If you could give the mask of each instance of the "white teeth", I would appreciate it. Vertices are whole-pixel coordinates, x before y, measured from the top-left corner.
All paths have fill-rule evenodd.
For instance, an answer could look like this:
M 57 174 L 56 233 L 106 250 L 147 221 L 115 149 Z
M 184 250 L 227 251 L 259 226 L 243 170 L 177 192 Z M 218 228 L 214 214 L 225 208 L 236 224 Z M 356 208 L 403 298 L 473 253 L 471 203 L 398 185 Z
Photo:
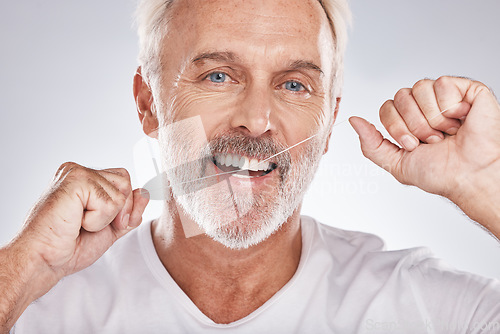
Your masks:
M 258 169 L 261 170 L 267 171 L 269 169 L 270 165 L 271 164 L 267 161 L 265 162 L 260 162 L 258 165 Z
M 232 160 L 232 166 L 236 168 L 239 168 L 239 162 L 240 158 L 237 154 L 233 155 Z
M 215 159 L 218 164 L 220 165 L 224 165 L 225 157 L 224 155 L 218 154 L 216 156 L 215 154 Z
M 238 178 L 247 179 L 251 178 L 253 177 L 249 175 L 239 174 L 234 174 L 233 176 Z
M 246 156 L 241 156 L 237 154 L 216 154 L 215 157 L 216 162 L 220 165 L 230 167 L 230 166 L 244 170 L 257 171 L 266 171 L 271 168 L 271 164 L 269 161 L 261 162 L 258 159 L 254 158 L 251 159 Z
M 241 158 L 239 162 L 239 168 L 243 170 L 248 170 L 249 168 L 249 158 L 245 156 Z
M 231 156 L 230 154 L 226 156 L 225 165 L 228 167 L 232 166 L 232 154 Z
M 254 158 L 255 159 L 251 159 L 249 163 L 249 167 L 248 169 L 252 171 L 257 171 L 258 169 L 258 160 Z

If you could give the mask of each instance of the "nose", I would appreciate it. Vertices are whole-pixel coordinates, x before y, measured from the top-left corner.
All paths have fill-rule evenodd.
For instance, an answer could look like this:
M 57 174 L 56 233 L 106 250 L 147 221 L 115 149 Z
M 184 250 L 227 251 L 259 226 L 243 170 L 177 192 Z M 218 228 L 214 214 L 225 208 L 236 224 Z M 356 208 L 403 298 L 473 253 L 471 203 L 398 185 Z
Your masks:
M 247 135 L 257 137 L 269 131 L 274 131 L 274 123 L 272 120 L 273 115 L 272 96 L 272 91 L 264 84 L 254 83 L 246 87 L 245 91 L 239 106 L 235 110 L 231 118 L 231 126 L 245 132 Z

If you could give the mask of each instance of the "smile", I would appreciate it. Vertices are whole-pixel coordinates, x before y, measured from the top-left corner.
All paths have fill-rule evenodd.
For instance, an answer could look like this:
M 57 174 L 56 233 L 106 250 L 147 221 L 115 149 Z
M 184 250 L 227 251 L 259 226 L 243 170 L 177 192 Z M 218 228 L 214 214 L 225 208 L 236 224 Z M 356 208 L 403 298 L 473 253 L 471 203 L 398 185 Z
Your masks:
M 233 176 L 241 178 L 249 178 L 260 177 L 266 175 L 270 173 L 278 167 L 275 163 L 268 161 L 263 161 L 256 158 L 252 158 L 236 154 L 216 154 L 213 158 L 213 162 L 218 168 L 224 172 L 234 172 Z M 238 173 L 243 172 L 245 173 Z

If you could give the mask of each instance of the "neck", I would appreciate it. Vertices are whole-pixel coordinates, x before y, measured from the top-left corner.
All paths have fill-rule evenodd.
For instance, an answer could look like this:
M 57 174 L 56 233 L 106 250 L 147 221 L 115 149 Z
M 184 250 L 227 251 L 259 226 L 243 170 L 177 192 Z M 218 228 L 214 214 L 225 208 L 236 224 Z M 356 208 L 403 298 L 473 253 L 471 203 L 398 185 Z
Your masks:
M 236 250 L 227 248 L 204 234 L 193 234 L 192 231 L 184 233 L 195 225 L 171 200 L 161 217 L 153 223 L 152 232 L 156 250 L 164 266 L 179 286 L 204 314 L 218 323 L 228 323 L 240 319 L 254 311 L 269 299 L 291 279 L 299 265 L 302 243 L 300 225 L 300 205 L 279 230 L 262 242 L 247 249 Z

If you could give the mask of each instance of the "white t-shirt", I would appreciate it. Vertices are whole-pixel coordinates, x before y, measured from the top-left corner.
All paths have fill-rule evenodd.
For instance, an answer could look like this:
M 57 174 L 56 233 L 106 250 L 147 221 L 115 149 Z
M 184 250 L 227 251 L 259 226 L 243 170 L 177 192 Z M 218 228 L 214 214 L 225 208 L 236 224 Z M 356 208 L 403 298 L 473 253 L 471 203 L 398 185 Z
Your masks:
M 313 218 L 302 216 L 303 245 L 299 267 L 290 281 L 262 306 L 244 318 L 229 324 L 216 324 L 201 312 L 173 280 L 160 261 L 154 248 L 150 230 L 151 223 L 146 223 L 120 240 L 96 263 L 83 271 L 64 278 L 47 294 L 35 302 L 26 310 L 13 329 L 11 333 L 72 333 L 148 333 L 349 333 L 500 333 L 500 282 L 451 269 L 432 256 L 427 249 L 420 248 L 397 251 L 384 251 L 382 239 L 369 234 L 341 230 L 318 223 Z

